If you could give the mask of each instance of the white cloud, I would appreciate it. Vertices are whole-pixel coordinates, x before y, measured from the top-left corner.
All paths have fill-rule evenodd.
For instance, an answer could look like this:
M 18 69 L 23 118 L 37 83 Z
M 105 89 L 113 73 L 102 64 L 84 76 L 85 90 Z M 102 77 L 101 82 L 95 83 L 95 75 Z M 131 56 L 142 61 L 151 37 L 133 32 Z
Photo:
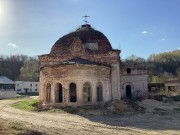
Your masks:
M 8 43 L 8 46 L 12 47 L 17 49 L 18 47 L 19 46 L 13 43 Z
M 160 40 L 164 41 L 167 39 L 163 38 Z
M 147 31 L 143 31 L 142 34 L 147 34 L 148 32 Z

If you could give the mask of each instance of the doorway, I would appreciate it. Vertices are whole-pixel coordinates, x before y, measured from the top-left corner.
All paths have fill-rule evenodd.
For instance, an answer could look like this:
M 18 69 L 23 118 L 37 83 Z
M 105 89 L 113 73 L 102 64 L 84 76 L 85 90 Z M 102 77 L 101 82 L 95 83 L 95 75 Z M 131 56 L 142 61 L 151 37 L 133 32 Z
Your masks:
M 57 103 L 59 103 L 63 102 L 63 91 L 62 84 L 61 83 L 57 83 L 55 86 L 56 100 Z
M 76 90 L 76 84 L 75 83 L 71 83 L 70 86 L 69 94 L 70 98 L 70 102 L 76 102 L 77 101 Z
M 103 94 L 102 85 L 100 84 L 98 84 L 96 88 L 97 98 L 97 102 L 99 102 L 103 101 Z
M 126 98 L 130 99 L 132 96 L 131 90 L 131 86 L 129 85 L 127 85 L 126 88 Z
M 91 101 L 91 88 L 90 84 L 86 82 L 83 87 L 83 102 L 86 102 L 84 103 L 89 102 Z

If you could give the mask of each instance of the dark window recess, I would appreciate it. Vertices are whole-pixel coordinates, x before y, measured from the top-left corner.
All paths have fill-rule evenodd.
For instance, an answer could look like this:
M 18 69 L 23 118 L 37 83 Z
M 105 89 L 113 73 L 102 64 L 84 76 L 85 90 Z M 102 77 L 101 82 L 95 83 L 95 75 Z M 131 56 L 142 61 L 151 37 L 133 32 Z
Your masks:
M 130 74 L 131 72 L 131 68 L 127 68 L 127 73 Z
M 76 93 L 76 84 L 75 83 L 71 83 L 70 86 L 69 94 L 70 96 L 70 102 L 76 102 L 77 98 Z

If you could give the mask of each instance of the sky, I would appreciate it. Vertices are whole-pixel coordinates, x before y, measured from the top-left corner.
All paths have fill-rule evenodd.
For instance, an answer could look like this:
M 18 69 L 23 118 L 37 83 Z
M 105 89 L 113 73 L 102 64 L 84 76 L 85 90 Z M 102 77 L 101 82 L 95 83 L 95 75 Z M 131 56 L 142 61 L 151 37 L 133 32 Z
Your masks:
M 89 15 L 88 21 L 93 28 L 102 32 L 109 40 L 113 48 L 121 50 L 121 58 L 123 59 L 133 54 L 140 57 L 147 58 L 150 54 L 154 54 L 171 51 L 176 49 L 180 49 L 180 0 L 0 0 L 0 55 L 4 55 L 23 54 L 31 56 L 46 54 L 50 52 L 51 48 L 58 39 L 64 35 L 74 31 L 83 24 L 84 24 L 82 16 Z

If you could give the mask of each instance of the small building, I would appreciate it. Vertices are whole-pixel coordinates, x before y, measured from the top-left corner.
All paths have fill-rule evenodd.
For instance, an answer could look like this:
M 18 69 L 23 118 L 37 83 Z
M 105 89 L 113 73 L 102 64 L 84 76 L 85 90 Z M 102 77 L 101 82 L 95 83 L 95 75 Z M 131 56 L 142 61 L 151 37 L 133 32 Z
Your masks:
M 164 82 L 165 88 L 167 91 L 173 91 L 178 90 L 180 93 L 180 80 L 168 80 Z
M 130 98 L 134 96 L 133 93 L 142 93 L 142 95 L 148 94 L 148 83 L 147 74 L 140 74 L 140 71 L 135 70 L 129 74 L 129 68 L 124 70 L 128 70 L 125 75 L 123 72 L 124 68 L 121 68 L 121 62 L 120 55 L 121 51 L 117 49 L 113 49 L 109 41 L 105 35 L 99 31 L 94 29 L 89 24 L 85 24 L 76 30 L 70 33 L 59 38 L 52 47 L 50 53 L 39 56 L 40 64 L 40 93 L 39 91 L 40 99 L 44 105 L 51 105 L 74 106 L 96 104 L 116 99 L 121 99 L 125 96 L 126 98 Z
M 29 93 L 39 93 L 39 82 L 35 82 L 21 81 L 15 81 L 15 89 L 17 92 L 18 93 L 26 94 Z
M 146 70 L 142 70 L 138 69 L 136 64 L 131 64 L 123 63 L 121 67 L 121 97 L 124 98 L 135 98 L 142 97 L 148 93 L 148 75 Z
M 148 83 L 148 91 L 151 92 L 156 91 L 162 89 L 164 89 L 165 85 L 164 87 L 164 83 Z
M 14 81 L 13 81 L 10 79 L 4 76 L 0 76 L 0 99 L 7 98 L 12 98 L 16 97 L 15 85 Z

